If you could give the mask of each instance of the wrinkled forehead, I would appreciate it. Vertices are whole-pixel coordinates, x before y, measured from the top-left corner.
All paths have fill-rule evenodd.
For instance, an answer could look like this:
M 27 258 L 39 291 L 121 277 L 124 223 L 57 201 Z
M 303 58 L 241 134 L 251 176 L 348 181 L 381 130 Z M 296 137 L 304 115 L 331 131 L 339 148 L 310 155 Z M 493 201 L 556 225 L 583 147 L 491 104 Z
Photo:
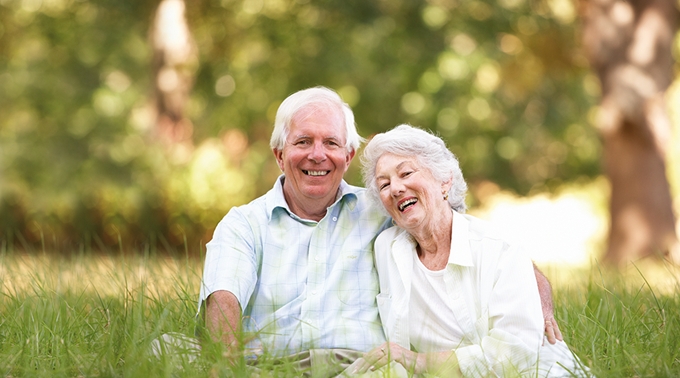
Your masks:
M 422 166 L 417 156 L 410 156 L 388 152 L 383 152 L 378 158 L 375 163 L 376 175 L 380 177 L 386 175 L 390 171 L 396 171 L 405 168 L 428 169 Z
M 294 122 L 301 122 L 310 117 L 315 116 L 320 118 L 323 117 L 327 117 L 329 121 L 343 123 L 344 121 L 344 116 L 341 109 L 335 104 L 320 101 L 306 104 L 296 111 L 291 119 Z
M 310 103 L 297 110 L 291 119 L 291 130 L 303 126 L 312 126 L 319 131 L 324 131 L 328 133 L 336 134 L 335 136 L 346 140 L 346 131 L 344 123 L 344 115 L 341 109 L 337 105 L 327 103 L 320 102 L 316 103 Z

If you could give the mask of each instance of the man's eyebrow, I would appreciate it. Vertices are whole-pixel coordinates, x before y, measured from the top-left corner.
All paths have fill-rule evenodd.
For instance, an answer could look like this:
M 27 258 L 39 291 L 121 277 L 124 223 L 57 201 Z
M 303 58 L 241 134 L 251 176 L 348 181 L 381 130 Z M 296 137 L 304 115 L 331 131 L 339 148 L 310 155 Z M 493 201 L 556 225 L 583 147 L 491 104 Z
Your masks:
M 291 138 L 295 139 L 299 139 L 312 138 L 310 135 L 304 134 L 300 134 L 296 135 L 290 135 Z M 333 140 L 340 141 L 341 139 L 340 137 L 336 136 L 325 136 L 324 135 L 323 140 Z
M 291 139 L 296 140 L 308 138 L 310 138 L 310 136 L 305 134 L 301 134 L 297 135 L 290 135 Z

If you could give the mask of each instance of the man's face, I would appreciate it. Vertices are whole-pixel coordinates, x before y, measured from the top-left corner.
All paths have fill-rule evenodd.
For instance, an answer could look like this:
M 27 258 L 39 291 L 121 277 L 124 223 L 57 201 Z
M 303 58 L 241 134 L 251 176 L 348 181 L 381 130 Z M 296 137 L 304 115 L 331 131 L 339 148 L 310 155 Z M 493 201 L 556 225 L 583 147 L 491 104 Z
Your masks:
M 340 110 L 326 105 L 310 105 L 298 111 L 292 120 L 286 141 L 282 150 L 275 149 L 274 153 L 280 168 L 285 174 L 284 193 L 291 209 L 300 208 L 305 208 L 315 203 L 321 202 L 330 205 L 334 200 L 341 181 L 354 155 L 346 150 L 346 133 L 343 116 Z

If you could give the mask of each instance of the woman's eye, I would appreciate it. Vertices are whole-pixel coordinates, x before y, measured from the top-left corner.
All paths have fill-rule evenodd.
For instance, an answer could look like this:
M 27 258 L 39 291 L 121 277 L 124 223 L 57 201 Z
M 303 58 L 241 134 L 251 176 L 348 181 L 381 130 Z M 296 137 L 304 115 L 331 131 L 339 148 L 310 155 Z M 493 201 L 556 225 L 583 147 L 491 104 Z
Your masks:
M 389 184 L 388 183 L 384 183 L 379 185 L 379 189 L 382 190 L 389 186 Z

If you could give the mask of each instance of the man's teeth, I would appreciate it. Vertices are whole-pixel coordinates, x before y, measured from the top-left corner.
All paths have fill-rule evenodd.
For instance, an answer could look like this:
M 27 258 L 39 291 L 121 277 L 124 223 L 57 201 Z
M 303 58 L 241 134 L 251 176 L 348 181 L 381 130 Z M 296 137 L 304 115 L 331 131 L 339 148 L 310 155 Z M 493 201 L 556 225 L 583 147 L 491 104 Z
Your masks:
M 329 171 L 306 171 L 306 174 L 312 176 L 323 176 L 329 173 L 327 172 Z
M 399 205 L 399 210 L 402 211 L 408 206 L 417 202 L 417 199 L 413 198 L 405 201 L 400 204 Z

